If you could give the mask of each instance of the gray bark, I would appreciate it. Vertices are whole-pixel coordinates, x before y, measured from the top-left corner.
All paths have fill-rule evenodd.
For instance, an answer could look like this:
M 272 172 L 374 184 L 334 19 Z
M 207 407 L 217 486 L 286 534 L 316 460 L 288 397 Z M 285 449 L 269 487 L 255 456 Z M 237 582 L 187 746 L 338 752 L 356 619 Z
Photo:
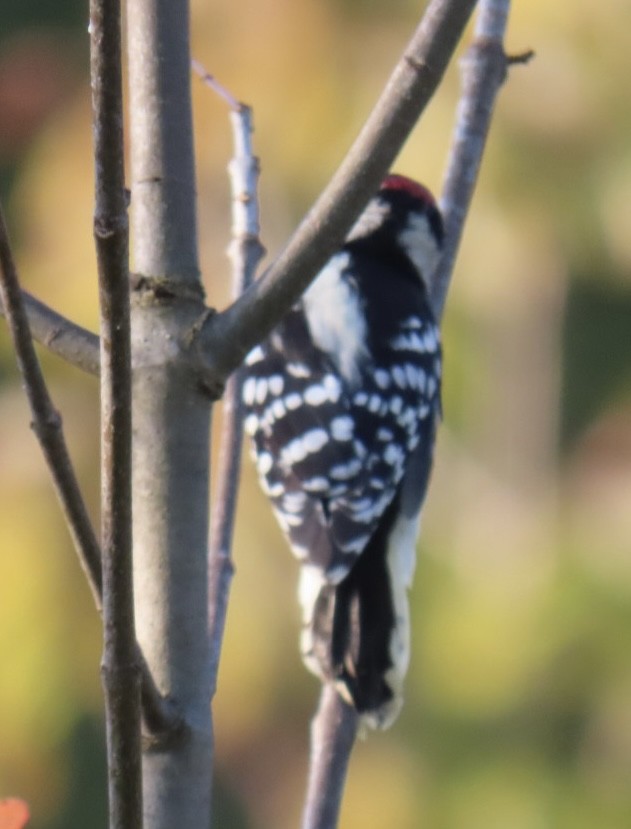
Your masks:
M 189 12 L 187 0 L 129 0 L 128 9 L 131 151 L 132 225 L 135 277 L 132 301 L 134 569 L 138 639 L 159 688 L 174 699 L 185 722 L 176 739 L 146 741 L 143 759 L 145 829 L 210 826 L 212 727 L 210 711 L 210 646 L 207 621 L 207 563 L 210 405 L 196 381 L 186 348 L 187 334 L 204 310 L 197 255 L 194 172 L 190 93 Z

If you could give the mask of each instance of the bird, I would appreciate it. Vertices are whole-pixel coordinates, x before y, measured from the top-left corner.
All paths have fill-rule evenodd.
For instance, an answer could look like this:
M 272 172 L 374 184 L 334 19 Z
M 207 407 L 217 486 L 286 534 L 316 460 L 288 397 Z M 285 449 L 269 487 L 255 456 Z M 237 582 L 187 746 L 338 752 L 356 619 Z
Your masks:
M 245 360 L 242 393 L 245 410 L 244 423 L 261 484 L 300 567 L 298 595 L 302 610 L 301 654 L 306 665 L 324 683 L 333 683 L 343 700 L 356 709 L 361 724 L 376 730 L 391 726 L 402 708 L 404 680 L 410 659 L 409 591 L 414 573 L 421 510 L 428 485 L 441 406 L 442 357 L 439 327 L 430 303 L 430 284 L 441 255 L 444 235 L 442 217 L 429 189 L 404 175 L 389 173 L 345 238 L 300 299 Z

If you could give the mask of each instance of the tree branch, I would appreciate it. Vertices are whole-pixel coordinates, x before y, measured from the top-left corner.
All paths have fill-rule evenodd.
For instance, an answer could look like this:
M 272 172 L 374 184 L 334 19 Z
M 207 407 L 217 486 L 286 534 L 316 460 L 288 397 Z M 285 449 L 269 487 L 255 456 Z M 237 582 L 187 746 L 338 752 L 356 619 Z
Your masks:
M 333 829 L 337 826 L 349 761 L 357 732 L 358 718 L 356 711 L 343 700 L 332 684 L 325 684 L 322 688 L 319 708 L 312 723 L 311 734 L 311 743 L 310 770 L 302 824 L 302 829 Z
M 475 40 L 463 62 L 464 88 L 458 111 L 457 124 L 447 171 L 442 204 L 446 227 L 446 249 L 433 285 L 432 300 L 437 316 L 441 317 L 457 249 L 479 167 L 496 95 L 505 77 L 507 62 L 502 43 L 510 0 L 482 0 L 475 30 Z M 332 687 L 324 686 L 321 704 L 312 728 L 312 748 L 309 782 L 302 829 L 328 829 L 337 825 L 346 770 L 353 744 L 357 723 L 348 709 Z
M 215 691 L 231 582 L 234 571 L 231 554 L 240 472 L 243 432 L 242 373 L 238 370 L 228 378 L 223 399 L 223 415 L 216 488 L 211 514 L 209 553 L 209 623 L 211 636 L 212 658 L 211 666 L 213 696 Z M 251 109 L 237 100 L 197 63 L 192 64 L 204 81 L 228 103 L 233 134 L 234 154 L 229 166 L 232 195 L 232 240 L 229 250 L 232 267 L 232 296 L 236 299 L 252 284 L 257 266 L 265 251 L 259 240 L 259 207 L 257 193 L 259 162 L 253 153 L 252 142 L 253 125 Z
M 91 68 L 95 169 L 95 201 L 94 228 L 99 278 L 101 345 L 101 499 L 104 650 L 102 668 L 106 707 L 109 796 L 109 824 L 112 829 L 136 829 L 142 825 L 142 798 L 140 720 L 140 678 L 135 634 L 132 559 L 131 474 L 131 365 L 127 204 L 124 182 L 121 40 L 121 12 L 119 0 L 90 0 Z
M 31 426 L 40 444 L 76 550 L 81 564 L 86 574 L 97 608 L 101 607 L 101 557 L 99 545 L 70 458 L 63 432 L 61 416 L 52 403 L 40 366 L 31 335 L 23 298 L 13 257 L 4 216 L 0 207 L 0 297 L 7 320 L 32 417 Z
M 437 317 L 441 317 L 466 217 L 479 171 L 496 97 L 506 76 L 508 62 L 504 50 L 503 41 L 511 0 L 481 0 L 476 22 L 473 42 L 462 61 L 462 92 L 456 115 L 456 122 L 440 199 L 445 228 L 445 244 L 440 263 L 433 279 L 431 302 Z
M 210 826 L 213 743 L 211 712 L 211 647 L 208 623 L 209 432 L 211 408 L 185 347 L 188 332 L 204 312 L 197 248 L 197 225 L 190 83 L 190 10 L 188 0 L 130 0 L 126 3 L 129 80 L 130 175 L 135 282 L 132 292 L 133 402 L 133 498 L 135 602 L 138 639 L 159 689 L 176 703 L 183 725 L 175 741 L 170 733 L 145 743 L 143 759 L 144 818 L 146 829 Z
M 52 403 L 33 344 L 26 304 L 27 293 L 21 290 L 4 218 L 0 206 L 0 299 L 4 308 L 25 390 L 31 411 L 33 429 L 39 442 L 52 478 L 80 563 L 86 575 L 98 612 L 101 613 L 102 591 L 101 550 L 80 489 L 64 437 L 62 419 Z M 137 659 L 141 667 L 143 715 L 149 731 L 177 733 L 181 722 L 171 703 L 160 695 L 142 654 L 138 648 Z
M 382 94 L 364 127 L 331 181 L 273 264 L 235 303 L 222 313 L 208 319 L 202 329 L 199 344 L 203 350 L 202 364 L 209 388 L 220 386 L 223 379 L 240 364 L 250 349 L 265 336 L 290 308 L 339 245 L 354 221 L 378 187 L 436 88 L 475 5 L 475 0 L 432 0 L 418 28 L 396 66 Z
M 22 300 L 28 320 L 31 336 L 53 353 L 75 366 L 93 375 L 99 375 L 99 340 L 98 336 L 67 319 L 27 292 L 22 291 Z M 0 302 L 0 316 L 5 316 L 4 306 Z

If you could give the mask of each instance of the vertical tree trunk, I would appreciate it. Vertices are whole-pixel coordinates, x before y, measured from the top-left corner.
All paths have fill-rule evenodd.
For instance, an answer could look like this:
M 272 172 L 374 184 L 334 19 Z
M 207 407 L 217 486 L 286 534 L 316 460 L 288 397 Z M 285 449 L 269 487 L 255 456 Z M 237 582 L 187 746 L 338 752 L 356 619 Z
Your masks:
M 197 253 L 193 149 L 190 92 L 189 15 L 188 0 L 128 0 L 131 144 L 132 240 L 135 273 L 132 299 L 134 548 L 137 625 L 138 639 L 160 689 L 175 699 L 186 722 L 180 739 L 148 746 L 143 758 L 145 829 L 186 829 L 210 826 L 212 731 L 210 708 L 210 650 L 207 621 L 207 560 L 210 406 L 195 380 L 183 343 L 187 332 L 203 312 Z

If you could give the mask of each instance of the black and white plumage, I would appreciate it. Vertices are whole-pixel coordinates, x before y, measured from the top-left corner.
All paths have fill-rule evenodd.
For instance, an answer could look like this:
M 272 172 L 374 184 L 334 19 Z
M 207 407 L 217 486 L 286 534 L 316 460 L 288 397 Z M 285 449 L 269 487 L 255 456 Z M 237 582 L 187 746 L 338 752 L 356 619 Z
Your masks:
M 420 511 L 428 482 L 440 402 L 441 355 L 438 328 L 429 306 L 427 282 L 436 267 L 442 242 L 442 221 L 430 192 L 404 176 L 390 175 L 352 228 L 341 250 L 330 259 L 303 297 L 266 340 L 247 356 L 243 395 L 247 410 L 246 431 L 251 435 L 259 477 L 301 567 L 299 595 L 303 612 L 302 652 L 306 665 L 324 681 L 333 681 L 345 699 L 356 707 L 366 725 L 384 728 L 394 720 L 402 703 L 402 685 L 409 659 L 408 589 L 413 576 Z

